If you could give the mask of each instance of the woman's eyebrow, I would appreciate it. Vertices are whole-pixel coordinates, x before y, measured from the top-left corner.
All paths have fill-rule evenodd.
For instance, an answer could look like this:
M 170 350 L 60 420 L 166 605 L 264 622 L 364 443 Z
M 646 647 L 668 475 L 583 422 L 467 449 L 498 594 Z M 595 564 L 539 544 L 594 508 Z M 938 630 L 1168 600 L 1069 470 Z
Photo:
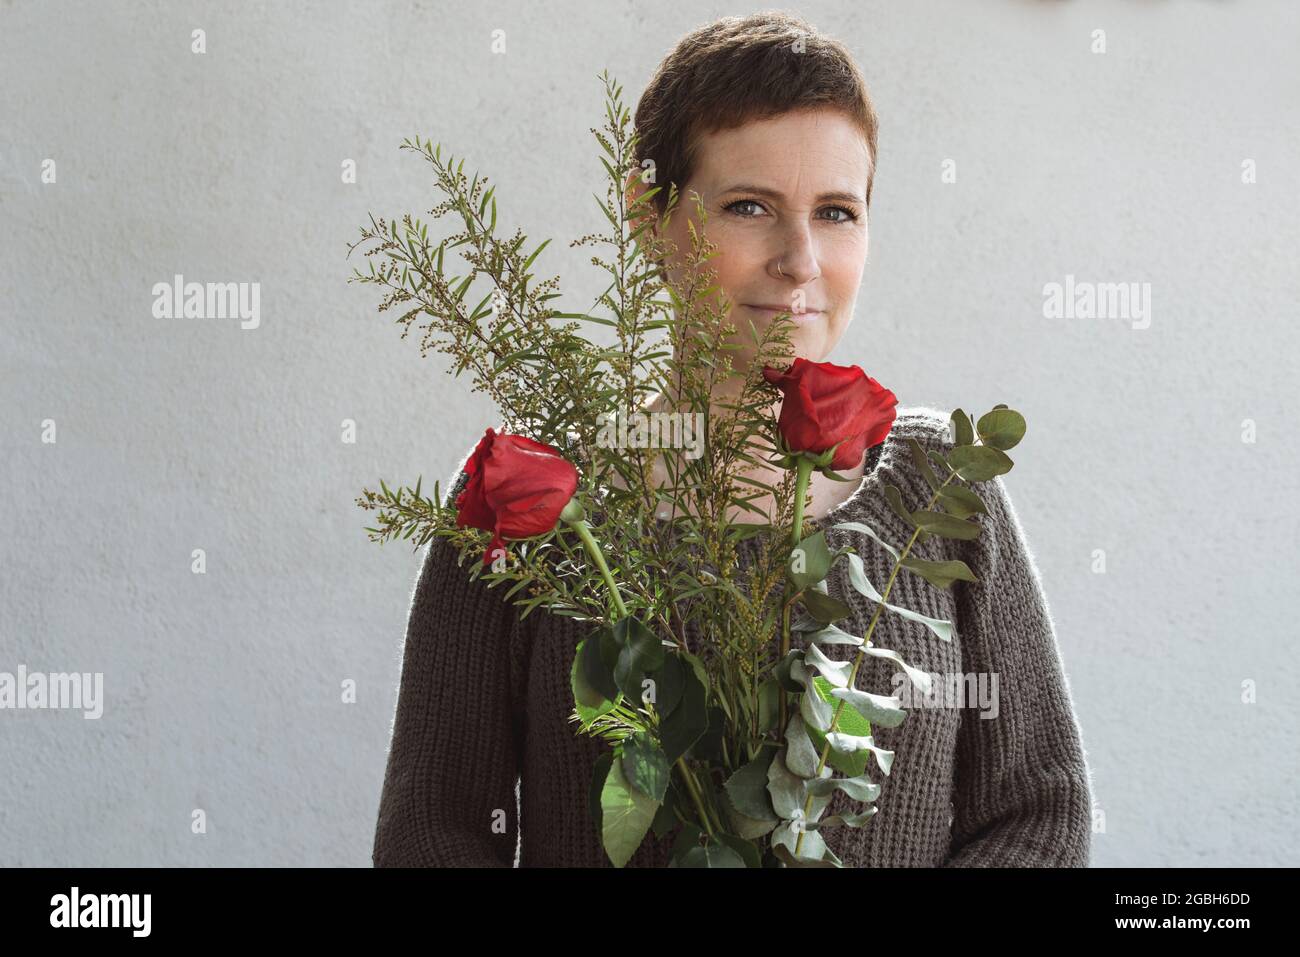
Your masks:
M 760 195 L 779 201 L 785 201 L 785 196 L 780 192 L 769 188 L 751 184 L 737 184 L 723 189 L 720 193 L 745 192 Z M 865 204 L 865 197 L 848 191 L 831 191 L 823 193 L 816 198 L 818 202 L 839 200 L 861 204 Z

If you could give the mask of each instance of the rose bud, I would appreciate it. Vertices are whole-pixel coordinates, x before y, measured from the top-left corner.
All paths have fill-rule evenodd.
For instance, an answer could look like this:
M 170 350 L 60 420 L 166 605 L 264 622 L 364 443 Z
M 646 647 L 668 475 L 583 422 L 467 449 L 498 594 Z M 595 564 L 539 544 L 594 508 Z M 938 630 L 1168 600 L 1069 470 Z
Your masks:
M 494 550 L 505 545 L 504 538 L 521 539 L 543 534 L 554 528 L 562 512 L 573 497 L 578 483 L 578 470 L 552 447 L 520 435 L 497 433 L 489 426 L 464 468 L 469 480 L 456 500 L 458 527 L 476 527 L 491 532 L 494 536 L 483 559 L 484 564 L 490 564 Z
M 784 373 L 768 366 L 762 371 L 766 380 L 781 390 L 784 396 L 778 424 L 782 439 L 791 452 L 822 453 L 839 444 L 829 465 L 832 470 L 850 469 L 859 465 L 866 450 L 884 441 L 895 421 L 897 398 L 894 393 L 869 376 L 858 366 L 841 366 L 826 362 L 811 362 L 799 356 Z

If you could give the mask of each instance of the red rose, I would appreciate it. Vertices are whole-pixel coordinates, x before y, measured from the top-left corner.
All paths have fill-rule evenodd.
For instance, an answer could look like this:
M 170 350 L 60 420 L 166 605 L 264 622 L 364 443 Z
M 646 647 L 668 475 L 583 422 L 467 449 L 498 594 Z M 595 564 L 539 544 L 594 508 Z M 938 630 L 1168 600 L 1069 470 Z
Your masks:
M 542 534 L 554 528 L 563 509 L 573 496 L 578 484 L 578 470 L 552 447 L 519 435 L 497 433 L 490 426 L 464 467 L 469 479 L 456 501 L 458 526 L 479 528 L 495 533 L 483 560 L 488 565 L 495 548 L 504 547 L 504 538 L 526 538 Z
M 811 362 L 799 356 L 786 372 L 765 366 L 763 374 L 767 381 L 781 390 L 784 396 L 778 426 L 786 445 L 793 452 L 821 453 L 841 442 L 830 465 L 831 470 L 852 469 L 860 463 L 866 450 L 884 441 L 895 421 L 897 396 L 856 366 L 841 366 L 826 362 Z

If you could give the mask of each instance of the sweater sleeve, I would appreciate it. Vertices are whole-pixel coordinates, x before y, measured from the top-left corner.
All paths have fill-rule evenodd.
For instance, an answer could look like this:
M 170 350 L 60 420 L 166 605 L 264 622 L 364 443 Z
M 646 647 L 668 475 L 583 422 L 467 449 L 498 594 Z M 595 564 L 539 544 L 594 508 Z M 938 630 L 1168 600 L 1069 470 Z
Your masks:
M 398 696 L 372 852 L 374 867 L 448 866 L 513 867 L 519 838 L 516 799 L 522 739 L 520 667 L 514 657 L 519 635 L 529 624 L 518 619 L 518 609 L 502 597 L 510 585 L 504 582 L 489 590 L 486 579 L 471 580 L 471 562 L 457 565 L 458 550 L 443 537 L 430 540 L 409 613 Z M 451 502 L 467 477 L 461 472 L 448 498 Z
M 1091 803 L 1087 768 L 1049 609 L 1030 548 L 1000 476 L 976 486 L 989 512 L 979 517 L 985 531 L 968 545 L 967 561 L 979 582 L 954 584 L 964 669 L 991 683 L 996 674 L 996 709 L 967 705 L 958 734 L 951 849 L 945 867 L 1084 867 L 1088 865 L 1091 830 Z

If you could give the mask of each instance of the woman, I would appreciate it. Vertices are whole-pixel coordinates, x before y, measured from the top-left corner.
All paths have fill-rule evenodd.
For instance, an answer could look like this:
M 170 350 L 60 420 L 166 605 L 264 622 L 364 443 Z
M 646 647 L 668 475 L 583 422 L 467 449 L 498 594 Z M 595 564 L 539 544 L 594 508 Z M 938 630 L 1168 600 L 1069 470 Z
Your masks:
M 896 755 L 872 818 L 863 829 L 836 828 L 825 839 L 847 866 L 1086 866 L 1089 852 L 1090 801 L 1087 771 L 1047 604 L 1016 514 L 999 479 L 981 486 L 989 512 L 974 542 L 930 538 L 912 552 L 925 559 L 963 558 L 980 580 L 941 591 L 910 575 L 897 579 L 891 598 L 906 608 L 955 622 L 957 635 L 948 643 L 890 614 L 879 621 L 873 641 L 969 693 L 938 705 L 914 702 L 900 727 L 876 730 L 876 742 Z M 661 211 L 669 182 L 677 183 L 688 213 L 697 190 L 708 212 L 707 237 L 719 250 L 709 264 L 734 307 L 759 327 L 781 310 L 801 314 L 792 341 L 796 355 L 819 362 L 832 351 L 851 319 L 868 249 L 867 216 L 876 158 L 876 118 L 860 73 L 845 49 L 790 15 L 764 13 L 716 21 L 683 39 L 661 65 L 636 109 L 641 158 L 654 163 Z M 407 631 L 401 683 L 373 850 L 375 866 L 610 866 L 586 811 L 593 766 L 608 745 L 573 731 L 569 677 L 574 649 L 587 630 L 566 618 L 539 613 L 520 623 L 514 607 L 468 575 L 444 540 L 433 539 L 416 588 Z M 815 475 L 806 526 L 825 529 L 832 547 L 854 544 L 872 581 L 885 581 L 888 557 L 863 535 L 831 527 L 845 521 L 861 521 L 897 542 L 909 536 L 881 494 L 892 483 L 912 502 L 929 492 L 909 460 L 908 437 L 938 451 L 951 446 L 945 415 L 927 408 L 900 409 L 887 440 L 869 450 L 844 484 Z M 875 608 L 833 574 L 829 587 L 854 609 L 846 630 L 862 635 Z M 858 672 L 857 687 L 879 693 L 901 693 L 885 660 L 874 657 Z M 671 841 L 649 835 L 629 865 L 665 865 Z M 666 227 L 678 249 L 689 249 L 684 215 L 678 213 Z M 452 502 L 466 482 L 467 450 L 447 498 Z M 837 792 L 827 813 L 858 809 Z M 669 409 L 673 396 L 658 396 L 650 408 Z M 826 650 L 832 658 L 848 656 L 843 645 Z

